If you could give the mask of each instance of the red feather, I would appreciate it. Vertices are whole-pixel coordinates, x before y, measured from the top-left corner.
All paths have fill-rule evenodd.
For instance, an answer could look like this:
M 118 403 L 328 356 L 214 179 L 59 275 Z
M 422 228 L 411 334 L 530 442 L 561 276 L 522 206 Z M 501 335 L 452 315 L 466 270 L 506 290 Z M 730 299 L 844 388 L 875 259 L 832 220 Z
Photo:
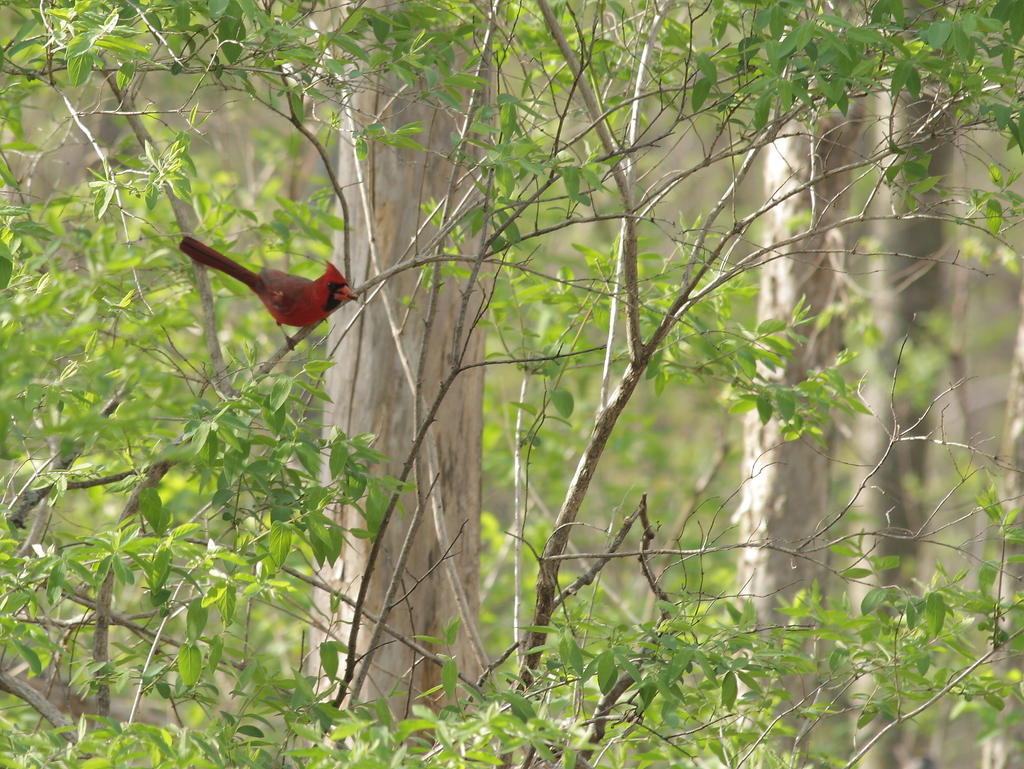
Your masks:
M 349 288 L 347 281 L 333 264 L 328 263 L 324 275 L 314 281 L 306 278 L 271 269 L 265 268 L 258 274 L 230 259 L 214 249 L 186 235 L 180 243 L 179 249 L 196 262 L 223 272 L 245 284 L 259 297 L 278 324 L 302 327 L 320 322 L 343 303 L 358 298 Z

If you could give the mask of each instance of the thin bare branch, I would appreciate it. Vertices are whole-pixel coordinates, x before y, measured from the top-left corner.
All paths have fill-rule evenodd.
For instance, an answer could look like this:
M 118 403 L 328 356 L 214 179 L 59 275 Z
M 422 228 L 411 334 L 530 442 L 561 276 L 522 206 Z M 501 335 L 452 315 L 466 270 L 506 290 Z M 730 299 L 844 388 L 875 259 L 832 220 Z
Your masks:
M 51 724 L 61 730 L 60 735 L 71 744 L 77 744 L 77 734 L 73 727 L 72 721 L 68 718 L 40 692 L 21 679 L 16 677 L 5 671 L 0 670 L 0 689 L 20 699 L 29 705 Z

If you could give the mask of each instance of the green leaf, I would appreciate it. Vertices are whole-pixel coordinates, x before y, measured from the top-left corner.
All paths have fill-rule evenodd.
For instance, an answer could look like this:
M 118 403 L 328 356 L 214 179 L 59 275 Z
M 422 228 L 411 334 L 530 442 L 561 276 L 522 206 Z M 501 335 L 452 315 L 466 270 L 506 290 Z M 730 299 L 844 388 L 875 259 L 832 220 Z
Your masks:
M 518 693 L 509 691 L 504 693 L 505 700 L 509 703 L 511 711 L 514 715 L 524 722 L 526 722 L 534 718 L 536 714 L 532 704 L 530 701 Z
M 602 694 L 607 694 L 612 688 L 617 680 L 618 674 L 614 653 L 610 649 L 606 649 L 599 654 L 597 661 L 597 681 Z
M 372 486 L 367 497 L 365 505 L 365 518 L 368 531 L 371 537 L 374 537 L 378 531 L 388 504 L 388 497 L 376 486 Z
M 925 603 L 925 615 L 929 631 L 934 638 L 942 629 L 947 612 L 947 606 L 941 594 L 937 592 L 931 592 L 926 596 Z
M 773 99 L 771 94 L 763 94 L 755 103 L 753 119 L 755 129 L 763 129 L 767 123 Z
M 79 762 L 75 762 L 79 769 L 109 769 L 115 765 L 107 758 L 100 756 L 92 756 Z
M 721 701 L 722 707 L 728 709 L 732 708 L 736 700 L 738 689 L 738 685 L 737 678 L 734 672 L 730 670 L 723 676 L 721 686 Z
M 879 572 L 897 569 L 900 567 L 901 559 L 899 555 L 891 554 L 880 557 L 872 557 L 871 561 L 874 569 Z
M 115 184 L 106 181 L 97 184 L 97 193 L 94 199 L 94 218 L 98 221 L 102 218 L 114 196 L 115 190 Z
M 82 85 L 87 81 L 92 69 L 93 58 L 91 52 L 87 52 L 79 55 L 70 57 L 67 62 L 68 71 L 70 82 L 73 87 L 77 87 Z
M 916 628 L 919 623 L 920 617 L 920 599 L 912 598 L 907 603 L 905 609 L 905 618 L 908 628 L 912 629 Z
M 989 706 L 998 711 L 1004 710 L 1005 705 L 1005 700 L 997 694 L 993 692 L 987 692 L 984 696 L 984 700 Z
M 973 61 L 975 53 L 975 47 L 973 41 L 965 29 L 963 23 L 956 23 L 953 27 L 952 31 L 953 45 L 961 61 L 965 64 Z
M 978 577 L 978 587 L 980 592 L 986 595 L 991 595 L 999 569 L 998 565 L 986 559 L 979 568 Z
M 214 423 L 203 421 L 197 425 L 192 433 L 190 444 L 195 455 L 198 455 L 204 448 L 214 427 Z
M 344 740 L 365 730 L 370 725 L 366 722 L 355 718 L 354 714 L 342 711 L 343 717 L 352 719 L 335 725 L 330 734 L 330 739 L 334 741 Z
M 116 78 L 118 88 L 123 90 L 130 84 L 134 76 L 135 70 L 135 61 L 129 60 L 122 64 L 118 71 Z
M 180 647 L 178 655 L 178 662 L 177 666 L 179 674 L 185 686 L 190 687 L 194 685 L 198 681 L 202 668 L 202 656 L 198 647 L 193 642 L 187 642 Z
M 216 605 L 224 625 L 229 625 L 233 620 L 237 600 L 237 596 L 235 588 L 233 584 L 228 582 L 224 582 L 217 587 L 209 591 L 202 599 L 203 606 Z
M 160 547 L 153 555 L 149 562 L 145 567 L 147 579 L 147 585 L 150 591 L 153 605 L 157 606 L 166 602 L 170 597 L 171 593 L 164 587 L 170 574 L 170 568 L 172 552 L 168 547 Z
M 140 513 L 156 534 L 161 535 L 165 532 L 170 521 L 170 514 L 163 508 L 162 501 L 156 488 L 149 487 L 139 490 L 139 509 Z
M 211 19 L 216 20 L 223 16 L 227 9 L 228 8 L 229 0 L 209 0 L 208 5 L 208 12 Z
M 552 403 L 560 415 L 565 418 L 569 418 L 573 412 L 574 408 L 574 399 L 572 395 L 568 390 L 562 389 L 556 389 L 551 391 L 550 395 Z
M 290 393 L 293 381 L 290 377 L 286 376 L 276 377 L 272 387 L 271 393 L 268 399 L 268 407 L 273 411 L 277 411 L 286 401 Z
M 942 49 L 948 39 L 952 29 L 952 23 L 947 20 L 940 20 L 932 23 L 928 28 L 924 30 L 921 36 L 923 40 L 935 49 Z
M 10 281 L 11 276 L 13 273 L 13 262 L 6 254 L 0 254 L 0 290 L 1 290 L 7 287 Z
M 990 198 L 986 203 L 986 220 L 988 229 L 993 236 L 997 236 L 1003 224 L 1003 209 L 1001 203 L 994 198 Z
M 295 455 L 309 474 L 311 478 L 316 478 L 320 472 L 321 458 L 319 447 L 308 441 L 303 440 L 294 445 L 295 451 Z
M 843 579 L 861 579 L 871 575 L 872 571 L 869 569 L 856 567 L 854 568 L 847 569 L 842 572 Z
M 869 614 L 875 611 L 888 597 L 888 591 L 883 588 L 871 588 L 862 600 L 860 609 L 862 614 Z
M 912 186 L 912 192 L 916 195 L 922 194 L 932 189 L 943 177 L 939 175 L 933 175 L 919 181 Z
M 442 666 L 442 672 L 441 676 L 443 689 L 447 698 L 451 701 L 455 701 L 457 692 L 456 690 L 458 678 L 458 670 L 457 665 L 454 659 L 446 658 Z
M 292 533 L 289 525 L 278 522 L 274 522 L 271 527 L 269 538 L 269 548 L 272 560 L 277 568 L 280 569 L 286 561 L 291 551 Z
M 787 330 L 787 325 L 786 321 L 780 318 L 769 318 L 760 322 L 757 327 L 755 332 L 757 336 L 765 336 L 774 334 L 778 334 Z
M 571 670 L 575 675 L 582 675 L 584 668 L 584 663 L 582 651 L 571 633 L 566 632 L 561 636 L 559 644 L 559 651 L 563 664 Z
M 60 598 L 62 592 L 67 585 L 66 575 L 67 567 L 65 561 L 58 561 L 51 570 L 47 578 L 46 597 L 52 603 L 56 603 Z
M 341 649 L 341 645 L 336 641 L 325 641 L 320 644 L 320 651 L 319 658 L 325 674 L 330 679 L 336 679 L 339 666 L 339 660 Z
M 776 403 L 780 417 L 785 421 L 791 421 L 796 414 L 797 400 L 795 395 L 790 389 L 781 389 L 776 392 Z
M 578 169 L 574 166 L 566 166 L 561 169 L 561 174 L 566 187 L 567 194 L 570 200 L 579 201 L 579 190 L 580 174 Z
M 348 464 L 349 454 L 349 446 L 342 440 L 337 440 L 331 446 L 329 456 L 328 466 L 331 477 L 335 479 L 339 479 Z
M 849 658 L 850 654 L 849 650 L 845 647 L 837 646 L 830 655 L 829 660 L 829 666 L 830 672 L 834 673 L 841 669 Z
M 192 600 L 189 604 L 186 617 L 186 632 L 187 638 L 191 641 L 195 641 L 200 638 L 206 626 L 209 612 L 207 608 L 202 605 L 202 600 L 198 598 Z
M 452 620 L 444 625 L 442 629 L 442 635 L 444 643 L 450 645 L 454 645 L 457 641 L 459 630 L 461 626 L 461 620 L 459 616 L 455 616 Z
M 696 112 L 699 111 L 706 101 L 710 93 L 712 85 L 717 82 L 707 77 L 703 77 L 696 82 L 690 92 L 691 106 L 692 111 Z
M 756 396 L 747 393 L 743 393 L 729 408 L 730 413 L 746 413 L 756 408 L 757 402 Z
M 17 181 L 12 174 L 7 164 L 2 157 L 0 160 L 0 177 L 7 186 L 17 189 L 19 185 Z M 1 289 L 4 286 L 0 286 Z
M 43 669 L 41 661 L 39 656 L 33 648 L 19 639 L 12 638 L 8 641 L 14 645 L 23 660 L 28 663 L 31 672 L 33 676 L 37 676 L 42 675 Z
M 877 708 L 873 706 L 867 706 L 858 717 L 857 722 L 857 728 L 860 729 L 868 725 L 878 714 Z
M 241 56 L 243 49 L 241 44 L 246 38 L 246 31 L 241 19 L 241 12 L 236 3 L 229 0 L 228 6 L 223 16 L 221 16 L 216 29 L 217 38 L 220 42 L 220 50 L 226 61 L 230 64 L 236 63 Z

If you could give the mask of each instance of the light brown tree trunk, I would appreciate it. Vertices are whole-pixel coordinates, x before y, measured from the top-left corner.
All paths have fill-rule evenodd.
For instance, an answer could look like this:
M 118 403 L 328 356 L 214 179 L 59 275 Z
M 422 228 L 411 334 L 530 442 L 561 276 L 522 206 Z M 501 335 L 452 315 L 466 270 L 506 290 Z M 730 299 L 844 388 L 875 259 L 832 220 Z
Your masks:
M 743 497 L 738 516 L 744 540 L 754 545 L 745 551 L 739 574 L 741 592 L 752 597 L 761 623 L 783 622 L 776 610 L 780 600 L 788 599 L 823 575 L 821 564 L 826 554 L 818 549 L 815 533 L 823 526 L 828 510 L 829 457 L 827 449 L 806 436 L 792 441 L 783 440 L 777 413 L 764 425 L 754 411 L 745 420 Z M 771 146 L 766 167 L 767 195 L 782 198 L 814 178 L 820 180 L 776 206 L 769 217 L 765 237 L 768 242 L 787 242 L 806 227 L 806 236 L 778 250 L 761 272 L 758 319 L 789 318 L 801 300 L 816 317 L 837 301 L 845 259 L 842 234 L 831 225 L 843 215 L 839 201 L 849 175 L 833 171 L 849 160 L 849 146 L 857 134 L 856 123 L 842 118 L 810 135 L 793 126 L 789 136 Z M 810 370 L 833 364 L 840 340 L 838 323 L 833 320 L 800 328 L 808 342 L 797 346 L 793 360 L 782 369 L 762 371 L 767 381 L 789 386 L 805 379 Z
M 873 556 L 898 556 L 899 566 L 879 574 L 879 585 L 912 584 L 916 577 L 926 584 L 932 578 L 922 563 L 921 544 L 914 536 L 925 523 L 925 510 L 918 492 L 926 483 L 928 443 L 921 441 L 894 441 L 902 431 L 925 436 L 931 429 L 926 407 L 937 392 L 895 396 L 894 377 L 900 377 L 900 355 L 905 339 L 920 339 L 927 331 L 927 317 L 948 295 L 942 258 L 947 233 L 931 219 L 923 218 L 902 222 L 884 221 L 874 233 L 886 252 L 872 260 L 869 286 L 873 321 L 882 336 L 877 349 L 869 352 L 864 393 L 873 415 L 860 420 L 858 442 L 863 455 L 862 466 L 872 468 L 878 465 L 861 497 L 866 515 L 883 535 L 877 538 Z M 864 761 L 865 769 L 884 769 L 892 765 L 893 754 L 907 761 L 928 751 L 911 724 L 891 729 Z M 902 145 L 913 139 L 925 120 L 934 120 L 935 104 L 927 99 L 887 106 L 897 115 L 901 136 L 893 139 Z M 948 141 L 926 148 L 932 158 L 928 173 L 944 176 L 951 170 L 952 146 Z M 918 197 L 918 207 L 932 213 L 942 197 L 932 190 Z M 867 592 L 868 584 L 862 580 L 849 588 L 855 606 Z M 942 120 L 929 135 L 943 136 L 950 127 Z M 900 199 L 888 203 L 898 210 L 905 204 Z M 862 683 L 865 694 L 873 687 L 867 678 Z M 864 729 L 858 734 L 869 735 L 877 726 Z
M 361 314 L 349 332 L 343 333 L 347 315 L 336 315 L 328 342 L 336 364 L 327 377 L 327 390 L 333 402 L 325 421 L 349 434 L 374 433 L 374 448 L 390 458 L 372 472 L 397 477 L 414 454 L 409 477 L 417 489 L 405 494 L 384 533 L 369 582 L 364 609 L 376 617 L 386 613 L 386 623 L 406 637 L 443 635 L 443 629 L 456 619 L 462 623 L 454 646 L 417 641 L 432 652 L 454 657 L 461 672 L 474 678 L 479 674 L 481 657 L 472 641 L 477 619 L 483 368 L 462 370 L 443 394 L 440 387 L 456 367 L 482 359 L 483 336 L 473 330 L 483 297 L 468 291 L 466 282 L 429 267 L 402 272 L 387 280 L 379 294 L 364 294 Z M 385 83 L 352 99 L 353 130 L 378 121 L 393 129 L 418 120 L 425 131 L 415 138 L 432 152 L 399 149 L 369 142 L 366 160 L 358 161 L 351 147 L 342 150 L 338 174 L 346 190 L 350 219 L 352 282 L 356 285 L 411 256 L 430 251 L 436 232 L 424 209 L 461 191 L 460 172 L 447 160 L 458 117 L 395 94 Z M 374 633 L 374 622 L 363 615 L 358 640 L 359 660 L 353 685 L 363 681 L 362 691 L 349 690 L 352 700 L 389 699 L 396 715 L 407 714 L 410 704 L 441 681 L 438 666 L 387 633 Z M 320 578 L 355 601 L 367 570 L 372 541 L 350 537 L 336 566 L 321 569 Z M 348 643 L 353 611 L 344 603 L 334 620 L 332 638 Z M 348 506 L 337 512 L 337 519 L 346 529 L 366 528 L 361 512 Z M 330 617 L 330 596 L 319 593 L 317 602 Z M 429 422 L 424 442 L 414 449 L 416 434 Z M 441 405 L 432 416 L 431 409 L 441 395 Z M 400 564 L 404 544 L 408 557 Z
M 1000 458 L 1010 464 L 1010 469 L 1003 473 L 999 489 L 1001 503 L 1006 512 L 1020 507 L 1024 498 L 1024 280 L 1022 280 L 1019 296 L 1020 315 L 1011 367 Z M 1010 703 L 1002 715 L 1002 724 L 983 741 L 980 766 L 984 769 L 1008 769 L 1018 765 L 1024 748 L 1024 730 L 1016 716 L 1014 704 Z M 1015 602 L 1014 596 L 1024 589 L 1024 570 L 1019 562 L 1010 562 L 1010 556 L 1020 556 L 1023 550 L 1019 545 L 997 541 L 986 555 L 1001 562 L 1002 568 L 993 589 L 1004 607 Z M 1019 667 L 1019 656 L 1007 650 L 1007 654 L 996 660 L 994 667 L 997 675 L 1008 676 L 1014 668 Z M 1008 632 L 1018 631 L 1017 627 L 1007 626 L 1005 620 L 1000 623 L 1000 630 Z

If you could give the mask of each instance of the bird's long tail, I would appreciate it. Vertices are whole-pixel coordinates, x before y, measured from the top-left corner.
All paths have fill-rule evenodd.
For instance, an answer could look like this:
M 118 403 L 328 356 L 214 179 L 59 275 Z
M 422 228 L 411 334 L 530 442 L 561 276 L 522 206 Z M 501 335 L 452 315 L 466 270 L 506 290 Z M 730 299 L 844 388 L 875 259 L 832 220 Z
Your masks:
M 214 249 L 189 236 L 184 236 L 179 246 L 180 250 L 193 260 L 207 266 L 223 272 L 247 285 L 251 289 L 255 291 L 262 280 L 257 274 L 225 256 Z

